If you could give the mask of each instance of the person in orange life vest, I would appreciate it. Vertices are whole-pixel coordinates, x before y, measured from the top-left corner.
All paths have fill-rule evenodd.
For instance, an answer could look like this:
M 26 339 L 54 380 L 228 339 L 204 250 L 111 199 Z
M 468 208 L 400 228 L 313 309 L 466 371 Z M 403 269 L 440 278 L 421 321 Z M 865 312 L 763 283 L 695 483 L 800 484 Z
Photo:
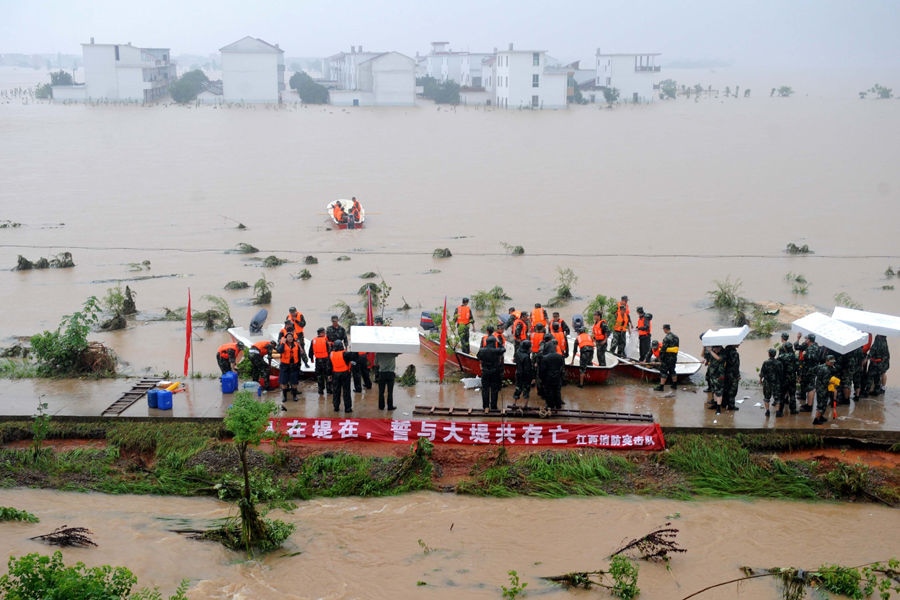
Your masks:
M 464 297 L 461 304 L 454 310 L 453 321 L 456 325 L 460 339 L 460 346 L 464 352 L 469 352 L 469 337 L 470 327 L 474 327 L 474 319 L 472 311 L 469 305 L 469 298 Z
M 486 328 L 486 332 L 481 341 L 481 347 L 485 347 L 488 340 L 492 338 L 496 340 L 498 347 L 505 348 L 505 339 L 503 335 L 503 327 L 499 325 L 496 331 L 493 326 L 488 325 Z
M 639 306 L 636 310 L 638 314 L 637 328 L 639 337 L 639 349 L 638 360 L 642 362 L 648 362 L 649 360 L 651 337 L 651 326 L 652 314 L 645 313 L 643 307 Z
M 568 357 L 568 341 L 560 326 L 558 321 L 551 324 L 551 333 L 557 343 L 556 351 L 564 357 Z
M 588 366 L 592 365 L 594 352 L 594 339 L 582 328 L 576 328 L 577 336 L 575 342 L 576 351 L 572 353 L 572 356 L 570 364 L 574 364 L 576 354 L 579 354 L 579 370 L 580 374 L 578 387 L 583 387 L 584 377 Z
M 560 325 L 560 329 L 567 337 L 570 335 L 571 331 L 568 325 L 564 320 L 560 318 L 560 312 L 552 312 L 552 318 L 550 322 L 550 330 L 553 331 L 553 327 L 556 322 Z
M 290 319 L 286 319 L 283 328 L 279 331 L 277 343 L 280 344 L 283 340 L 283 339 L 287 332 L 294 333 L 294 324 Z
M 344 211 L 341 201 L 335 201 L 333 205 L 332 211 L 332 215 L 335 221 L 339 223 L 347 223 L 347 215 Z
M 612 347 L 610 351 L 620 357 L 625 357 L 626 332 L 632 330 L 632 325 L 630 317 L 630 312 L 628 308 L 628 296 L 622 296 L 621 301 L 617 304 L 616 321 L 613 330 L 613 338 Z
M 361 218 L 361 206 L 355 196 L 351 200 L 351 204 L 350 208 L 348 212 L 350 217 L 354 222 L 359 222 Z
M 660 362 L 660 354 L 661 346 L 659 341 L 656 340 L 652 342 L 649 360 L 646 362 L 655 363 Z
M 306 325 L 306 321 L 304 316 L 302 313 L 298 312 L 296 307 L 293 306 L 289 308 L 289 315 L 287 319 L 293 323 L 294 329 L 295 340 L 303 349 L 305 346 L 305 342 L 303 330 Z M 308 366 L 307 356 L 304 354 L 303 359 L 304 365 Z
M 598 309 L 594 314 L 594 323 L 592 329 L 592 336 L 595 342 L 597 363 L 600 366 L 606 366 L 606 361 L 605 356 L 607 349 L 607 345 L 609 333 L 609 328 L 606 321 L 603 318 L 602 311 Z
M 245 347 L 242 342 L 237 342 L 222 345 L 218 348 L 216 354 L 218 366 L 223 374 L 232 371 L 236 372 L 236 365 L 238 361 L 238 357 Z
M 251 379 L 260 382 L 260 386 L 267 391 L 269 386 L 268 374 L 270 370 L 270 362 L 272 357 L 272 353 L 276 346 L 275 342 L 268 340 L 264 340 L 252 344 L 248 352 L 251 366 Z
M 321 327 L 317 329 L 317 337 L 313 338 L 310 343 L 308 355 L 314 359 L 315 363 L 315 370 L 318 388 L 318 393 L 321 397 L 324 393 L 332 394 L 332 388 L 331 382 L 328 376 L 329 372 L 329 357 L 331 349 L 331 344 L 326 336 L 325 328 Z
M 511 327 L 515 320 L 521 317 L 521 311 L 517 311 L 514 306 L 508 309 L 508 314 L 505 320 L 504 325 L 505 330 Z
M 546 310 L 542 308 L 541 303 L 535 303 L 535 307 L 531 312 L 531 318 L 532 332 L 538 324 L 542 324 L 546 332 L 549 327 L 548 318 Z
M 330 356 L 330 360 L 333 377 L 333 403 L 334 411 L 339 413 L 342 399 L 343 396 L 344 413 L 352 413 L 352 402 L 350 392 L 350 364 L 360 358 L 359 353 L 346 351 L 344 349 L 344 343 L 339 340 L 334 342 L 333 349 Z
M 513 320 L 511 324 L 511 333 L 514 345 L 514 349 L 517 351 L 522 342 L 528 338 L 528 325 L 520 312 Z
M 299 381 L 300 363 L 301 349 L 294 339 L 294 335 L 292 331 L 288 331 L 285 335 L 283 341 L 278 345 L 277 350 L 279 354 L 280 363 L 279 368 L 279 382 L 282 387 L 283 398 L 282 402 L 286 403 L 288 392 L 291 392 L 293 401 L 297 401 L 297 385 Z

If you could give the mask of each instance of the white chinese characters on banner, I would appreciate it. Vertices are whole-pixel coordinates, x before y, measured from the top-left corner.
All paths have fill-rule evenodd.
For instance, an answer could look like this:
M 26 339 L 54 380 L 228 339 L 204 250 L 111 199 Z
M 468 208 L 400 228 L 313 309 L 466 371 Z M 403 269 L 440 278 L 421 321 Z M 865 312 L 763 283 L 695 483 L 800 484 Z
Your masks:
M 635 425 L 567 423 L 477 422 L 431 421 L 368 419 L 313 419 L 277 418 L 270 421 L 266 431 L 278 432 L 295 441 L 312 442 L 370 441 L 381 442 L 408 443 L 424 438 L 434 443 L 473 445 L 489 444 L 496 445 L 575 446 L 620 449 L 660 450 L 666 448 L 660 427 L 655 423 Z

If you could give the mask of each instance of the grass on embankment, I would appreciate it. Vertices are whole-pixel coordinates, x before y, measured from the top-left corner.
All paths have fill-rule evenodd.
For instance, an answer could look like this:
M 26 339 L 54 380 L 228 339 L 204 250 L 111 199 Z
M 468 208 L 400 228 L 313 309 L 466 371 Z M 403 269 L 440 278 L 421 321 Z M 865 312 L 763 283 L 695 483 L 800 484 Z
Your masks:
M 666 452 L 624 454 L 592 449 L 524 453 L 511 462 L 503 448 L 486 448 L 469 472 L 453 489 L 457 493 L 499 497 L 522 495 L 548 497 L 638 494 L 644 496 L 677 498 L 742 496 L 768 498 L 882 501 L 896 505 L 900 500 L 900 469 L 873 468 L 863 465 L 849 465 L 833 460 L 780 460 L 770 450 L 817 446 L 822 442 L 814 436 L 773 436 L 736 437 L 671 435 Z M 0 487 L 25 486 L 110 493 L 217 496 L 224 499 L 236 498 L 241 484 L 238 458 L 221 424 L 165 423 L 51 422 L 48 438 L 104 439 L 106 448 L 79 447 L 73 450 L 43 449 L 35 460 L 31 449 L 0 448 Z M 346 496 L 382 496 L 437 488 L 434 482 L 442 467 L 425 446 L 399 457 L 376 457 L 329 451 L 305 457 L 283 445 L 268 453 L 253 451 L 250 457 L 252 485 L 260 501 Z M 29 421 L 0 423 L 0 443 L 31 439 Z M 442 449 L 442 454 L 453 454 L 453 449 Z

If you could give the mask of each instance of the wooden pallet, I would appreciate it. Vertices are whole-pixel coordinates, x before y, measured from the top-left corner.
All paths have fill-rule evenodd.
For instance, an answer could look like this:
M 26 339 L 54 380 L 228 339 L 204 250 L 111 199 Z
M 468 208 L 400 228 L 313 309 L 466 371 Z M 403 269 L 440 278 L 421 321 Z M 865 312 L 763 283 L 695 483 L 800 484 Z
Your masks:
M 119 416 L 126 410 L 145 395 L 151 389 L 155 388 L 162 379 L 157 377 L 144 378 L 134 385 L 131 390 L 122 394 L 123 395 L 101 413 L 103 417 Z
M 531 407 L 515 405 L 505 407 L 503 411 L 497 410 L 486 412 L 480 408 L 467 407 L 419 406 L 414 407 L 413 414 L 421 416 L 466 417 L 491 418 L 509 417 L 526 418 L 571 418 L 628 421 L 654 422 L 653 414 L 628 413 L 605 411 L 570 409 L 562 409 L 552 412 L 542 407 Z

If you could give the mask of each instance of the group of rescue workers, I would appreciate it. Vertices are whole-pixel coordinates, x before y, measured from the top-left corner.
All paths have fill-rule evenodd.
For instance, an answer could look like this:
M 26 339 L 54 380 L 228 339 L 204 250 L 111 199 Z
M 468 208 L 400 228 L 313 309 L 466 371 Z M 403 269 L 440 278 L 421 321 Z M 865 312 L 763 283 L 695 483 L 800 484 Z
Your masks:
M 516 367 L 516 388 L 514 399 L 528 399 L 532 385 L 545 402 L 548 409 L 555 410 L 562 406 L 561 388 L 565 383 L 564 373 L 565 359 L 571 357 L 570 364 L 574 365 L 576 355 L 579 361 L 579 387 L 583 387 L 585 374 L 589 365 L 606 366 L 606 350 L 621 358 L 625 358 L 626 333 L 634 330 L 627 296 L 622 296 L 616 307 L 615 321 L 611 332 L 601 308 L 594 311 L 594 323 L 589 330 L 580 318 L 576 318 L 574 347 L 570 349 L 568 337 L 572 330 L 558 312 L 553 312 L 551 318 L 539 302 L 531 311 L 519 311 L 510 306 L 506 319 L 495 327 L 489 324 L 476 356 L 481 363 L 482 407 L 485 411 L 496 410 L 502 379 L 506 339 L 503 332 L 510 336 L 514 347 L 514 360 Z M 669 324 L 663 325 L 664 337 L 662 341 L 651 342 L 652 328 L 652 315 L 639 306 L 636 310 L 638 317 L 636 325 L 639 343 L 638 363 L 657 363 L 660 374 L 660 383 L 654 390 L 663 391 L 666 383 L 676 388 L 675 369 L 679 347 L 679 337 L 672 332 Z M 468 298 L 464 298 L 452 315 L 460 340 L 469 340 L 470 329 L 474 328 L 474 317 Z
M 361 222 L 362 212 L 362 207 L 354 195 L 351 200 L 349 206 L 345 208 L 341 200 L 335 201 L 332 205 L 332 216 L 336 223 L 341 223 L 352 224 Z
M 827 350 L 817 344 L 815 333 L 802 338 L 799 332 L 794 344 L 790 343 L 788 333 L 781 333 L 781 344 L 768 350 L 769 357 L 760 368 L 759 377 L 763 387 L 766 415 L 770 415 L 770 402 L 776 405 L 776 417 L 783 416 L 786 403 L 791 414 L 815 411 L 814 425 L 825 424 L 828 405 L 850 405 L 851 399 L 856 402 L 863 398 L 883 394 L 891 355 L 884 335 L 869 335 L 869 341 L 862 347 L 843 354 Z M 713 357 L 706 373 L 715 397 L 710 406 L 721 404 L 721 395 L 715 395 L 721 387 L 711 380 L 710 371 L 719 372 L 718 357 Z M 798 411 L 798 400 L 801 404 Z
M 351 380 L 354 392 L 361 393 L 363 386 L 368 390 L 373 387 L 368 354 L 348 351 L 349 344 L 346 329 L 340 325 L 337 315 L 331 315 L 331 326 L 318 328 L 316 336 L 307 345 L 304 337 L 305 317 L 292 306 L 276 341 L 263 340 L 253 344 L 248 351 L 251 369 L 251 379 L 259 382 L 263 389 L 271 389 L 269 382 L 270 362 L 276 358 L 279 362 L 278 382 L 282 392 L 282 411 L 289 395 L 293 401 L 297 401 L 301 364 L 308 368 L 313 360 L 319 395 L 333 395 L 332 401 L 335 412 L 340 411 L 342 400 L 345 413 L 352 413 Z M 374 353 L 375 380 L 378 385 L 379 410 L 395 410 L 393 399 L 397 353 Z M 239 353 L 245 349 L 241 342 L 221 345 L 217 351 L 218 364 L 223 373 L 235 369 Z M 375 326 L 384 326 L 382 317 L 374 317 Z

